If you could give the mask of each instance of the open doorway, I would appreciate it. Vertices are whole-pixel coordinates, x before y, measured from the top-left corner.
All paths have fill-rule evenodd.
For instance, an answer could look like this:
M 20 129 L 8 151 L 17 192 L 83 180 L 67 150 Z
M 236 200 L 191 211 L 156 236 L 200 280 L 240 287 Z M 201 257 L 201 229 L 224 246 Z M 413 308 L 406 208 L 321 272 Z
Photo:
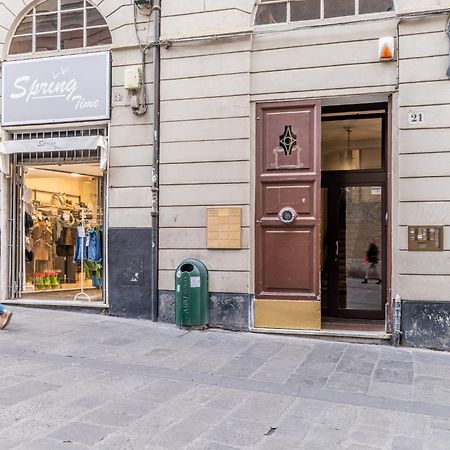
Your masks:
M 15 239 L 19 253 L 16 258 L 18 262 L 14 268 L 17 287 L 12 295 L 17 298 L 31 300 L 72 300 L 103 302 L 104 256 L 104 178 L 98 163 L 86 163 L 82 164 L 36 165 L 29 164 L 16 167 L 15 174 L 16 189 L 15 202 L 17 223 Z
M 322 176 L 321 271 L 322 317 L 327 318 L 381 320 L 385 319 L 385 310 L 387 281 L 387 190 L 386 164 L 387 120 L 387 106 L 383 104 L 344 108 L 324 108 L 322 118 Z

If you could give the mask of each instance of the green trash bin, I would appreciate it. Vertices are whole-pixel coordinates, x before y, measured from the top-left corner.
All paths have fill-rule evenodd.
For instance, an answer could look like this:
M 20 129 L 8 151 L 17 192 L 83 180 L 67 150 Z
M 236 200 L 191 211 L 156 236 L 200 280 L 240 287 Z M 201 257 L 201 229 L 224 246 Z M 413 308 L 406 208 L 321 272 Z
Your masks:
M 198 327 L 202 327 L 206 326 L 209 320 L 209 301 L 208 278 L 208 272 L 206 266 L 200 261 L 192 257 L 181 262 L 177 268 L 175 274 L 175 314 L 176 324 L 180 326 L 187 327 L 193 326 Z

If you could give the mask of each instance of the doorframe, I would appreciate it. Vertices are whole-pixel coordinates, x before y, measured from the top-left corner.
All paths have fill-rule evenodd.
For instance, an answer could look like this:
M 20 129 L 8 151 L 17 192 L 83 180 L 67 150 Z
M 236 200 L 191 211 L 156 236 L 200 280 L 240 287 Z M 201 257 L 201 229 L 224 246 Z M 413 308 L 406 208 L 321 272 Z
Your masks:
M 393 220 L 392 216 L 393 188 L 392 172 L 393 132 L 393 97 L 391 93 L 386 94 L 387 101 L 378 100 L 371 103 L 365 102 L 346 103 L 341 105 L 325 106 L 320 104 L 321 98 L 301 99 L 293 101 L 288 100 L 255 102 L 253 113 L 255 118 L 253 122 L 255 140 L 254 161 L 252 165 L 253 183 L 254 188 L 252 193 L 255 203 L 252 212 L 254 231 L 251 236 L 255 247 L 252 256 L 253 288 L 256 303 L 258 289 L 257 282 L 257 238 L 258 228 L 256 222 L 257 205 L 259 190 L 257 176 L 258 164 L 257 153 L 262 141 L 261 128 L 257 126 L 257 122 L 260 118 L 260 113 L 262 108 L 284 105 L 307 105 L 319 102 L 320 108 L 320 121 L 324 112 L 346 112 L 351 111 L 358 112 L 382 108 L 385 112 L 385 138 L 383 142 L 383 170 L 380 170 L 380 175 L 384 173 L 385 193 L 383 201 L 385 205 L 384 209 L 388 215 L 384 225 L 386 230 L 384 248 L 386 262 L 383 268 L 384 276 L 386 281 L 383 290 L 386 305 L 384 315 L 385 329 L 388 333 L 391 328 L 392 301 L 391 297 L 393 276 L 392 270 L 393 256 L 392 228 Z M 251 313 L 251 321 L 255 327 L 255 308 L 256 304 L 252 302 Z M 321 138 L 320 133 L 320 151 L 318 155 L 320 163 L 322 155 Z M 358 171 L 363 177 L 366 171 Z M 323 219 L 320 214 L 319 220 Z M 321 245 L 319 236 L 319 245 Z
M 385 214 L 384 221 L 382 217 L 382 249 L 385 261 L 382 267 L 382 294 L 384 307 L 382 311 L 363 311 L 368 320 L 375 319 L 385 320 L 387 330 L 390 324 L 391 302 L 390 298 L 392 278 L 392 213 L 392 175 L 392 164 L 391 160 L 392 148 L 392 96 L 389 96 L 388 101 L 384 102 L 330 106 L 322 108 L 322 114 L 349 112 L 345 117 L 361 118 L 372 117 L 382 117 L 382 169 L 367 170 L 363 169 L 350 171 L 322 171 L 322 182 L 332 176 L 338 181 L 337 185 L 345 183 L 346 175 L 350 180 L 348 186 L 370 186 L 377 183 L 383 187 L 382 204 L 382 209 Z M 344 316 L 348 319 L 358 319 L 359 310 L 348 310 Z M 384 113 L 358 115 L 357 112 L 380 110 Z M 367 175 L 373 176 L 372 181 L 367 181 Z M 322 121 L 327 121 L 327 117 L 322 117 Z

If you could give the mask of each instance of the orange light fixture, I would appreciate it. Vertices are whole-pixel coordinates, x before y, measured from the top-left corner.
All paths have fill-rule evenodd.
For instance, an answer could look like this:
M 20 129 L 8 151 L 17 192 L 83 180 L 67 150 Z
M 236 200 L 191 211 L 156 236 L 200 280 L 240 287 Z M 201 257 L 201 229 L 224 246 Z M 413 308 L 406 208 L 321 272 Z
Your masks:
M 394 59 L 395 53 L 395 42 L 393 37 L 384 37 L 379 39 L 379 61 L 391 61 Z

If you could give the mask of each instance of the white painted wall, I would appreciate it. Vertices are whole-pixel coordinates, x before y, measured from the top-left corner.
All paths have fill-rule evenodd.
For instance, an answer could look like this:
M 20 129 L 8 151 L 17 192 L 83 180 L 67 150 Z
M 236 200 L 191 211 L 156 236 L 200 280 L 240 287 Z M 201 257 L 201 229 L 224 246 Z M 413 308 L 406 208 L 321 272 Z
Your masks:
M 450 237 L 445 237 L 445 252 L 437 254 L 407 253 L 406 226 L 413 224 L 444 224 L 450 232 L 450 169 L 450 143 L 450 87 L 445 72 L 449 64 L 447 36 L 444 32 L 448 15 L 414 19 L 401 16 L 450 8 L 450 0 L 397 0 L 397 13 L 380 20 L 356 23 L 343 19 L 336 24 L 302 29 L 293 25 L 274 25 L 255 28 L 251 37 L 244 35 L 251 27 L 254 2 L 237 0 L 180 2 L 176 0 L 165 0 L 163 7 L 163 37 L 176 41 L 163 54 L 162 75 L 163 79 L 162 222 L 161 288 L 171 289 L 172 273 L 178 258 L 193 255 L 203 258 L 212 272 L 212 289 L 230 292 L 252 292 L 253 230 L 254 102 L 314 98 L 320 98 L 326 104 L 355 100 L 393 96 L 392 176 L 393 296 L 398 292 L 406 300 L 450 300 Z M 244 248 L 240 251 L 206 251 L 205 210 L 208 206 L 243 205 L 244 229 Z M 381 63 L 377 59 L 378 37 L 396 36 L 400 20 L 400 62 Z M 419 110 L 425 112 L 426 124 L 413 128 L 407 122 L 408 111 Z M 236 38 L 199 41 L 197 37 L 235 32 Z M 234 271 L 229 271 L 227 261 L 233 261 Z
M 110 157 L 109 194 L 110 202 L 109 227 L 151 227 L 151 181 L 152 159 L 152 108 L 151 51 L 148 55 L 147 80 L 149 111 L 145 116 L 139 117 L 133 114 L 130 105 L 130 95 L 123 87 L 123 79 L 124 69 L 128 66 L 135 66 L 141 64 L 141 57 L 134 26 L 133 2 L 120 0 L 91 0 L 98 8 L 105 18 L 110 28 L 112 36 L 112 117 L 110 123 L 110 142 L 111 146 Z M 0 62 L 7 60 L 9 38 L 22 18 L 36 2 L 24 0 L 0 0 Z M 2 232 L 0 264 L 1 282 L 0 299 L 6 296 L 7 273 L 7 232 Z M 138 27 L 142 40 L 149 39 L 153 36 L 150 20 L 147 16 L 138 16 L 139 23 Z M 1 224 L 7 223 L 6 208 L 1 204 Z M 49 52 L 46 56 L 71 53 L 69 50 L 64 52 Z M 6 130 L 0 130 L 0 135 L 7 139 Z M 5 186 L 9 180 L 3 179 L 0 186 Z M 91 51 L 101 50 L 99 47 L 86 50 Z M 69 124 L 75 129 L 79 124 Z M 2 196 L 3 204 L 6 197 Z
M 444 30 L 447 24 L 447 15 L 426 19 L 405 20 L 400 24 L 399 135 L 399 167 L 398 240 L 398 282 L 399 292 L 402 298 L 412 300 L 450 300 L 450 170 L 448 166 L 450 161 L 450 82 L 445 74 L 450 62 L 448 54 L 449 40 Z M 444 253 L 407 252 L 407 225 L 445 225 Z M 425 122 L 419 125 L 408 124 L 408 112 L 424 112 Z M 432 3 L 450 8 L 450 1 Z

